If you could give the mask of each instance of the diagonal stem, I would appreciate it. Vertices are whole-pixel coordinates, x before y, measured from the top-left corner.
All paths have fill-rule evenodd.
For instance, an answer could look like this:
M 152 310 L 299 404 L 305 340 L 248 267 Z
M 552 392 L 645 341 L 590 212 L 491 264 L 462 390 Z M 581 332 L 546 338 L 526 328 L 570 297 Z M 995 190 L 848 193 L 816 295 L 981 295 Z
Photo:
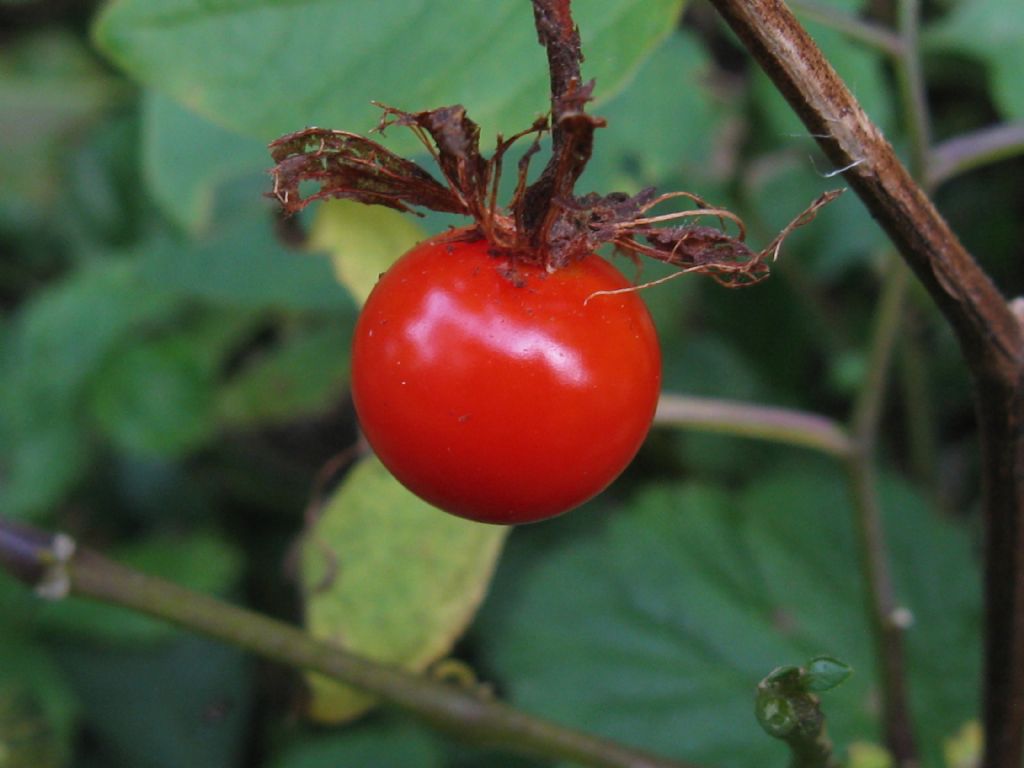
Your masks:
M 218 600 L 118 564 L 91 550 L 75 550 L 67 536 L 55 536 L 0 518 L 0 566 L 39 591 L 42 586 L 51 590 L 51 597 L 71 594 L 119 605 L 201 633 L 292 667 L 316 671 L 375 695 L 436 727 L 478 745 L 600 768 L 697 768 L 688 763 L 663 758 L 526 714 L 473 690 L 443 683 L 355 655 L 272 618 Z M 53 594 L 53 584 L 63 585 L 62 595 Z

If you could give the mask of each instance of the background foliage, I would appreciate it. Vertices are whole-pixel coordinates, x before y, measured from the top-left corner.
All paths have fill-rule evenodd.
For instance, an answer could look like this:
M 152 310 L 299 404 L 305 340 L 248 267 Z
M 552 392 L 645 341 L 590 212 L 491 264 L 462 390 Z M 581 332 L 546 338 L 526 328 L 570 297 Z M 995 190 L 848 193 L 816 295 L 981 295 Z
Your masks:
M 456 535 L 448 518 L 422 509 L 366 460 L 348 475 L 338 471 L 358 437 L 347 395 L 348 339 L 358 306 L 378 272 L 409 244 L 451 222 L 331 204 L 293 222 L 278 222 L 267 199 L 268 140 L 310 124 L 367 132 L 378 119 L 371 99 L 411 110 L 462 102 L 488 135 L 525 128 L 546 106 L 545 61 L 524 2 L 128 0 L 84 4 L 45 0 L 6 0 L 0 17 L 0 513 L 56 527 L 153 572 L 311 626 L 325 635 L 363 634 L 373 654 L 408 634 L 409 614 L 438 620 L 403 658 L 420 668 L 453 649 L 505 544 L 481 613 L 452 651 L 508 699 L 535 712 L 679 757 L 721 766 L 760 766 L 785 760 L 784 749 L 761 735 L 752 713 L 753 686 L 774 667 L 827 652 L 853 665 L 855 677 L 827 697 L 831 728 L 842 756 L 880 739 L 871 647 L 845 484 L 834 465 L 808 451 L 657 427 L 632 468 L 606 495 L 560 520 L 511 532 L 474 526 Z M 492 766 L 496 757 L 442 739 L 409 721 L 377 713 L 342 729 L 308 724 L 309 695 L 299 677 L 255 663 L 238 652 L 128 614 L 71 601 L 42 607 L 0 575 L 0 766 L 394 766 L 413 768 Z M 836 180 L 785 104 L 705 6 L 694 0 L 683 18 L 678 0 L 575 0 L 589 77 L 597 77 L 595 112 L 609 119 L 579 190 L 686 189 L 741 212 L 759 244 Z M 944 765 L 944 744 L 977 716 L 979 594 L 975 553 L 976 451 L 966 376 L 951 336 L 921 294 L 907 311 L 883 442 L 884 500 L 900 600 L 915 617 L 908 635 L 912 698 L 927 766 Z M 750 290 L 728 291 L 698 277 L 646 291 L 663 339 L 667 391 L 802 408 L 845 420 L 862 378 L 886 241 L 856 199 L 847 194 L 789 241 L 770 281 Z M 927 2 L 922 37 L 936 139 L 1024 115 L 1015 76 L 1024 46 L 1024 11 L 1015 0 Z M 939 206 L 1009 296 L 1022 293 L 1023 166 L 1018 158 L 959 177 L 938 190 Z M 810 31 L 896 146 L 906 145 L 893 73 L 882 53 L 809 19 Z M 346 569 L 372 568 L 365 590 L 330 576 L 311 539 Z M 438 557 L 452 570 L 443 595 L 409 589 L 434 580 Z M 392 129 L 385 141 L 402 152 L 421 151 L 408 135 Z M 830 0 L 827 8 L 857 13 L 886 5 Z M 335 701 L 321 691 L 311 708 L 322 713 Z M 400 559 L 374 548 L 405 541 Z M 373 610 L 357 610 L 371 587 Z M 647 263 L 643 279 L 664 273 Z

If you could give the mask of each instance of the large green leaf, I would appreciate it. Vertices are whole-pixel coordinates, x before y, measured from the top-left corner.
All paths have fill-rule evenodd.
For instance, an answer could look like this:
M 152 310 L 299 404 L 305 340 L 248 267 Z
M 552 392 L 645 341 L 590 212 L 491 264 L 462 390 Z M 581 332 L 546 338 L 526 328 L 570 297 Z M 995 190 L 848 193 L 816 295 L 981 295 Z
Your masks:
M 123 69 L 225 127 L 263 140 L 313 124 L 364 132 L 375 126 L 379 113 L 370 103 L 375 100 L 413 111 L 462 102 L 487 136 L 523 129 L 548 108 L 547 60 L 537 41 L 532 12 L 522 0 L 357 0 L 328 4 L 313 0 L 260 0 L 245 3 L 223 0 L 113 0 L 98 19 L 94 31 L 99 46 Z M 579 0 L 573 5 L 587 57 L 583 75 L 597 79 L 601 98 L 617 91 L 656 42 L 669 33 L 681 10 L 681 0 Z M 415 146 L 410 136 L 402 137 L 405 148 Z
M 464 520 L 436 510 L 403 488 L 375 458 L 365 459 L 352 470 L 304 541 L 303 581 L 307 602 L 307 625 L 313 634 L 370 657 L 419 671 L 448 652 L 476 611 L 489 581 L 508 529 Z M 314 697 L 311 708 L 313 716 L 326 720 L 352 719 L 374 703 L 364 694 L 319 676 L 310 676 Z
M 600 527 L 568 520 L 558 544 L 538 547 L 532 529 L 515 538 L 477 627 L 486 664 L 507 687 L 511 700 L 531 710 L 635 744 L 709 765 L 762 766 L 784 762 L 785 748 L 764 736 L 754 718 L 751 699 L 757 682 L 778 665 L 803 663 L 810 657 L 827 653 L 853 665 L 855 675 L 825 701 L 830 730 L 841 749 L 854 740 L 880 740 L 873 656 L 848 501 L 838 472 L 807 469 L 774 475 L 737 494 L 691 485 L 650 489 Z M 977 713 L 979 589 L 976 570 L 964 532 L 938 520 L 917 497 L 897 485 L 886 489 L 885 502 L 898 595 L 915 617 L 908 635 L 912 697 L 926 766 L 940 766 L 941 742 Z
M 1019 73 L 1024 67 L 1024 5 L 1017 0 L 959 0 L 948 15 L 926 30 L 924 40 L 930 50 L 955 51 L 965 53 L 983 62 L 990 72 L 993 97 L 1006 118 L 1024 119 L 1024 91 L 1021 87 Z
M 260 180 L 252 185 L 254 198 L 269 187 L 269 178 L 261 173 L 270 163 L 265 143 L 224 129 L 195 114 L 161 93 L 148 90 L 143 96 L 143 169 L 146 182 L 155 199 L 172 220 L 188 232 L 197 233 L 211 225 L 214 205 L 214 194 L 221 185 L 236 178 L 250 176 Z M 261 181 L 264 189 L 257 187 Z

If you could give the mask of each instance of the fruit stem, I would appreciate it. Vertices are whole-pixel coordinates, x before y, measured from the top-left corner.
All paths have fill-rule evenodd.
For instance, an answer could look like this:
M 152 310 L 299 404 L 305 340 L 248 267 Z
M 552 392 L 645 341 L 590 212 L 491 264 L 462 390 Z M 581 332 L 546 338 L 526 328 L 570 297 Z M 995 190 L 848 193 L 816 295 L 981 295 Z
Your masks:
M 521 223 L 524 251 L 540 252 L 549 268 L 560 266 L 558 253 L 551 253 L 550 235 L 564 210 L 559 201 L 572 200 L 575 184 L 589 160 L 592 151 L 594 130 L 604 125 L 604 121 L 585 115 L 585 104 L 590 98 L 593 84 L 583 84 L 581 74 L 582 56 L 579 33 L 571 15 L 570 0 L 533 0 L 535 22 L 540 43 L 546 48 L 550 77 L 552 154 L 546 166 L 537 180 L 525 189 L 525 193 L 514 202 L 517 221 Z

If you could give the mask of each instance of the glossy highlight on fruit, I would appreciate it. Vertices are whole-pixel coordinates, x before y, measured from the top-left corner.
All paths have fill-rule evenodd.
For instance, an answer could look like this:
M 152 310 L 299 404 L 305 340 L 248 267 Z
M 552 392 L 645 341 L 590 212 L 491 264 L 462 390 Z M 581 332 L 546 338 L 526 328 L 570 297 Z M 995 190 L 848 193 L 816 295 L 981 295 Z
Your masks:
M 489 254 L 488 242 L 458 231 L 421 243 L 402 257 L 381 277 L 364 306 L 353 338 L 352 391 L 358 417 L 371 447 L 397 479 L 421 498 L 452 514 L 484 522 L 511 524 L 541 520 L 572 509 L 606 488 L 631 461 L 650 428 L 660 388 L 661 355 L 650 313 L 636 291 L 604 296 L 595 292 L 623 289 L 630 284 L 612 265 L 594 254 L 550 274 L 541 267 Z

